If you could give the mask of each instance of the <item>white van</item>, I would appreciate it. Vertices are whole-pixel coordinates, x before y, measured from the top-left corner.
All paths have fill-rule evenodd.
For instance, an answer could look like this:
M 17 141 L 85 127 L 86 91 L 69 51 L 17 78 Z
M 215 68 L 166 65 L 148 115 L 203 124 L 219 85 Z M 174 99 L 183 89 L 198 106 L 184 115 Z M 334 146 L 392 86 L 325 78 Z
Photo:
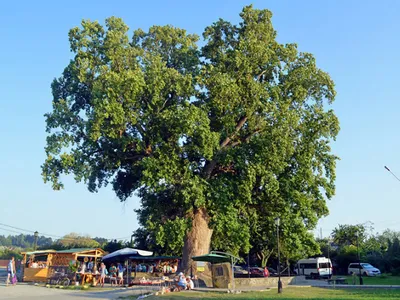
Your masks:
M 323 257 L 318 257 L 316 258 L 302 259 L 297 262 L 296 266 L 296 270 L 298 275 L 302 275 L 310 277 L 314 279 L 321 278 L 331 278 L 332 276 L 332 264 L 330 259 Z

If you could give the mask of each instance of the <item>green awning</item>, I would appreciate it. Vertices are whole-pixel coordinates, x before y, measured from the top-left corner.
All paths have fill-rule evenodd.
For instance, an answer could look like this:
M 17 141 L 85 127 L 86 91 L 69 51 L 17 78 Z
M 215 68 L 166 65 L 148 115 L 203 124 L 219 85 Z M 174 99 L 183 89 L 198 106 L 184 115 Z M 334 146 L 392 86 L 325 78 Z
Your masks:
M 200 261 L 214 263 L 231 263 L 231 257 L 223 255 L 210 253 L 211 254 L 208 254 L 200 256 L 195 256 L 191 258 L 195 261 Z

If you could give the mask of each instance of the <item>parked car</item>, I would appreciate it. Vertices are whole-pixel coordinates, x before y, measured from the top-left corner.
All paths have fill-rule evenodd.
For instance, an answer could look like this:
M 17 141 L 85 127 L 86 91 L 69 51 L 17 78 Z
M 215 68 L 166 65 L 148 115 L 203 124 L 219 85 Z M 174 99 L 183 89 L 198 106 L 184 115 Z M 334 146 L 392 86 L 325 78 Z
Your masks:
M 270 267 L 267 267 L 268 270 L 271 277 L 273 277 L 278 276 L 278 274 L 277 270 L 274 269 Z
M 264 269 L 259 267 L 251 267 L 250 270 L 250 274 L 255 276 L 258 277 L 263 277 L 264 275 Z
M 246 270 L 241 266 L 234 266 L 234 276 L 237 277 L 242 277 L 246 275 L 248 275 L 249 272 Z
M 302 259 L 298 261 L 295 268 L 296 272 L 294 273 L 301 275 L 305 275 L 306 277 L 310 277 L 314 279 L 321 278 L 332 278 L 332 266 L 330 258 L 320 257 L 316 258 Z
M 381 275 L 381 274 L 380 270 L 368 263 L 360 263 L 362 264 L 356 263 L 350 263 L 348 267 L 348 274 L 351 275 L 355 274 L 357 275 L 360 273 L 365 276 L 377 276 Z M 360 266 L 361 264 L 361 268 Z

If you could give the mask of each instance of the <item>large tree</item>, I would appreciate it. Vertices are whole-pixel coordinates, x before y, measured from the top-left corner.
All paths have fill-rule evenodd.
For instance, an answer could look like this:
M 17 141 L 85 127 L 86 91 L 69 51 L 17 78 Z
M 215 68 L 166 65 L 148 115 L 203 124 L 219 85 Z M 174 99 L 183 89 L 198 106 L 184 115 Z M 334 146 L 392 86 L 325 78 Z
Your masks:
M 81 27 L 72 29 L 69 33 L 71 48 L 75 55 L 60 77 L 53 82 L 53 111 L 46 115 L 48 137 L 46 150 L 47 158 L 42 168 L 44 180 L 52 182 L 54 189 L 61 189 L 60 174 L 74 174 L 77 181 L 85 181 L 92 192 L 111 182 L 118 197 L 123 201 L 136 192 L 142 201 L 138 219 L 158 244 L 166 246 L 172 252 L 183 247 L 183 266 L 189 268 L 192 256 L 209 252 L 212 235 L 215 247 L 236 252 L 250 249 L 250 239 L 261 230 L 274 230 L 273 219 L 279 215 L 282 220 L 281 230 L 284 237 L 294 231 L 291 247 L 309 238 L 307 231 L 313 228 L 320 217 L 327 214 L 326 199 L 334 195 L 335 159 L 329 145 L 338 133 L 338 121 L 332 110 L 326 108 L 335 98 L 334 84 L 329 75 L 318 68 L 314 57 L 308 53 L 299 53 L 295 44 L 281 44 L 277 42 L 270 11 L 254 9 L 248 5 L 241 13 L 242 22 L 237 26 L 221 19 L 204 30 L 204 48 L 197 48 L 198 37 L 173 26 L 153 26 L 148 31 L 136 30 L 130 42 L 127 27 L 122 20 L 114 17 L 107 19 L 105 28 L 96 22 L 83 21 Z M 263 224 L 258 228 L 252 228 L 251 221 Z

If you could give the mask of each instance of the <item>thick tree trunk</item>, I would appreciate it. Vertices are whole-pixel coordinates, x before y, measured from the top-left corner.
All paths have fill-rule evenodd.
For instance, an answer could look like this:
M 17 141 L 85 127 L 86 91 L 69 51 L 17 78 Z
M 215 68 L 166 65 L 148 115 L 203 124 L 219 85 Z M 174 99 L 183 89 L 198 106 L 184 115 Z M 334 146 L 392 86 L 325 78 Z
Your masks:
M 196 264 L 191 258 L 194 256 L 198 256 L 208 254 L 210 250 L 210 245 L 211 241 L 212 231 L 208 226 L 209 222 L 209 217 L 205 208 L 202 209 L 198 209 L 194 212 L 192 220 L 192 226 L 190 231 L 186 235 L 184 243 L 182 262 L 182 271 L 189 275 L 190 273 L 196 274 Z

